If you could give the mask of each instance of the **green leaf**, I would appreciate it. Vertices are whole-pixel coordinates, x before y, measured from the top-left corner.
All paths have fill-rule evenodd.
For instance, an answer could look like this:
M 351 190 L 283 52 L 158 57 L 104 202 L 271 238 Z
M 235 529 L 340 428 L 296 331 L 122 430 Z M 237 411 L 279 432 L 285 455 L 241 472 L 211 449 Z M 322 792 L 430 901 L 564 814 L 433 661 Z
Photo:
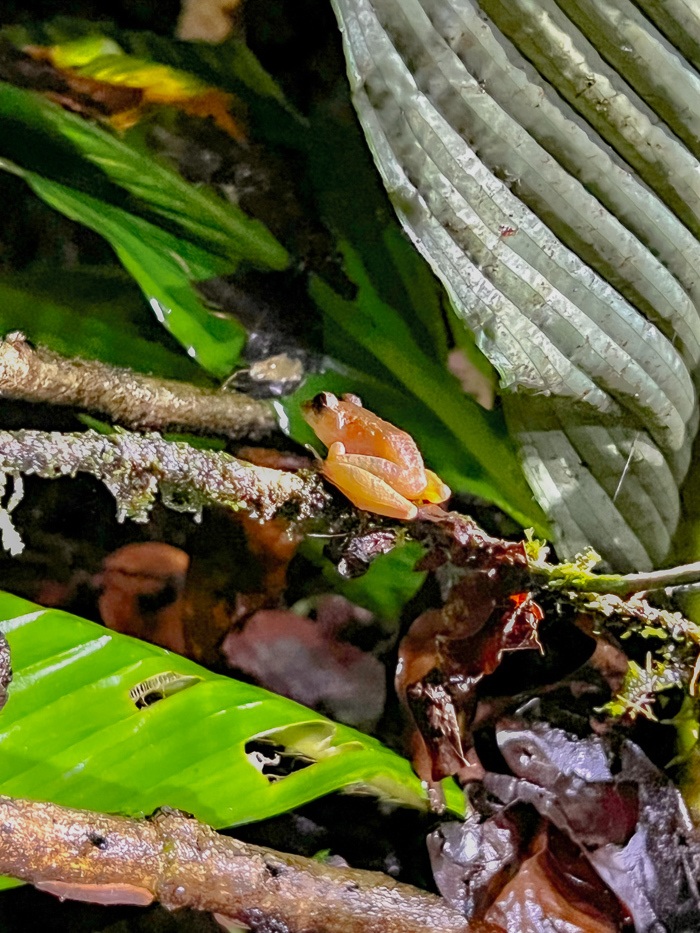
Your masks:
M 85 413 L 79 413 L 76 418 L 90 430 L 104 436 L 110 436 L 118 433 L 119 427 Z
M 408 806 L 426 808 L 426 792 L 406 761 L 373 739 L 262 689 L 212 673 L 185 658 L 57 610 L 47 610 L 7 593 L 0 598 L 0 629 L 10 644 L 13 675 L 8 701 L 0 716 L 0 789 L 2 793 L 97 810 L 139 816 L 165 805 L 180 808 L 217 828 L 268 818 L 334 791 L 361 789 Z M 246 752 L 246 743 L 268 739 L 309 760 L 308 765 L 271 783 Z M 445 784 L 450 810 L 463 811 L 463 796 L 454 783 Z M 163 697 L 147 706 L 141 697 Z
M 287 106 L 282 90 L 242 40 L 234 36 L 216 45 L 205 41 L 183 41 L 141 30 L 136 31 L 124 30 L 107 21 L 95 22 L 78 18 L 60 16 L 42 23 L 34 22 L 4 27 L 1 33 L 18 47 L 26 45 L 48 45 L 65 47 L 58 50 L 61 60 L 56 61 L 59 67 L 85 64 L 100 55 L 117 54 L 122 51 L 146 60 L 157 62 L 195 74 L 206 83 L 213 83 L 232 89 L 233 84 L 241 84 L 263 97 L 269 97 Z
M 42 345 L 69 357 L 78 356 L 161 376 L 197 382 L 207 381 L 198 366 L 174 345 L 171 350 L 156 339 L 163 334 L 135 284 L 115 265 L 115 268 L 66 270 L 36 266 L 20 274 L 3 276 L 0 282 L 0 334 L 20 329 L 33 343 Z
M 306 538 L 301 547 L 301 554 L 321 568 L 324 579 L 332 591 L 340 593 L 353 603 L 367 609 L 380 619 L 396 627 L 404 606 L 414 597 L 425 581 L 426 572 L 416 572 L 414 568 L 424 553 L 424 549 L 418 542 L 408 541 L 396 545 L 389 553 L 378 556 L 363 575 L 354 579 L 347 579 L 340 575 L 335 567 L 323 554 L 325 542 L 322 538 Z
M 100 56 L 76 68 L 77 74 L 110 84 L 144 88 L 148 90 L 157 90 L 163 94 L 161 103 L 167 104 L 169 99 L 178 99 L 185 96 L 201 93 L 209 89 L 202 81 L 187 72 L 120 53 Z M 58 56 L 65 47 L 57 47 L 52 51 L 56 57 L 54 61 L 59 64 Z M 218 91 L 223 97 L 225 92 Z
M 227 270 L 227 263 L 220 258 L 152 224 L 121 209 L 0 160 L 0 166 L 23 177 L 38 196 L 71 219 L 84 224 L 107 239 L 125 267 L 137 282 L 158 319 L 186 349 L 190 357 L 215 376 L 225 378 L 236 364 L 246 339 L 246 332 L 233 318 L 216 316 L 207 309 L 192 282 L 218 275 Z
M 78 68 L 104 56 L 122 55 L 123 51 L 117 43 L 103 35 L 93 34 L 54 45 L 51 50 L 51 61 L 57 68 Z
M 189 182 L 151 156 L 112 133 L 46 100 L 37 94 L 0 82 L 0 127 L 4 124 L 2 149 L 9 157 L 30 169 L 36 169 L 34 149 L 49 145 L 57 139 L 67 142 L 74 151 L 114 184 L 124 189 L 134 197 L 142 210 L 148 210 L 163 218 L 184 236 L 195 240 L 228 260 L 245 260 L 259 267 L 278 270 L 286 268 L 289 263 L 288 253 L 262 223 L 249 217 L 236 206 Z M 18 148 L 13 127 L 18 125 L 30 132 L 28 138 L 22 137 Z M 45 154 L 40 152 L 41 172 L 48 175 Z
M 382 239 L 392 261 L 397 275 L 407 293 L 409 307 L 417 324 L 422 326 L 429 339 L 423 348 L 441 362 L 445 363 L 448 351 L 448 342 L 442 305 L 444 293 L 440 284 L 433 274 L 430 268 L 398 227 L 392 223 L 385 228 Z M 420 340 L 421 333 L 416 339 Z
M 339 111 L 337 101 L 331 105 L 322 102 L 314 111 L 311 125 L 312 143 L 309 154 L 309 169 L 320 216 L 339 242 L 349 244 L 358 255 L 380 299 L 402 317 L 416 341 L 428 356 L 444 364 L 447 356 L 447 338 L 442 306 L 444 291 L 428 265 L 415 249 L 398 225 L 359 129 L 355 122 L 348 101 L 347 112 Z

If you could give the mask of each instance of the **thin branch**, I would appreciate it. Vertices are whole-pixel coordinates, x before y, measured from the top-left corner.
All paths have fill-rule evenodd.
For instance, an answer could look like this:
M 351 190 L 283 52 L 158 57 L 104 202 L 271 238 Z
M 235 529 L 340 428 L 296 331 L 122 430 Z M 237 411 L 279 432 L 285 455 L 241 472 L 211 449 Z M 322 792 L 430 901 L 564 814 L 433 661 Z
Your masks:
M 618 576 L 610 575 L 598 575 L 577 588 L 581 591 L 588 591 L 607 592 L 622 596 L 627 596 L 650 591 L 673 588 L 695 584 L 700 582 L 700 561 L 652 572 L 631 574 Z
M 325 933 L 475 933 L 475 927 L 438 897 L 398 882 L 381 873 L 329 866 L 319 861 L 250 845 L 217 833 L 193 819 L 171 811 L 146 820 L 133 820 L 2 796 L 0 800 L 0 873 L 22 879 L 60 896 L 92 901 L 146 905 L 155 899 L 169 909 L 188 907 L 222 914 L 256 930 L 311 931 Z
M 204 505 L 217 504 L 234 509 L 243 509 L 259 519 L 269 519 L 284 507 L 290 517 L 307 518 L 318 514 L 331 499 L 316 475 L 305 472 L 291 473 L 252 465 L 221 452 L 203 451 L 184 443 L 167 441 L 157 434 L 143 435 L 121 432 L 105 436 L 93 431 L 70 433 L 28 431 L 0 431 L 0 473 L 16 477 L 27 473 L 50 479 L 86 471 L 107 485 L 117 500 L 120 519 L 126 517 L 145 522 L 159 491 L 168 505 L 184 511 L 199 512 Z M 496 552 L 527 569 L 533 578 L 540 578 L 548 587 L 582 593 L 611 594 L 623 598 L 650 591 L 700 582 L 700 562 L 652 572 L 623 575 L 592 573 L 595 558 L 591 553 L 572 563 L 548 564 L 545 552 L 526 555 L 530 547 L 489 537 L 468 517 L 454 513 L 446 513 L 436 507 L 423 507 L 412 537 L 443 549 L 459 527 L 457 550 L 463 550 L 472 564 L 480 558 L 491 561 Z M 6 343 L 0 342 L 0 364 Z
M 221 452 L 200 450 L 184 443 L 166 441 L 158 434 L 140 435 L 123 432 L 105 436 L 92 431 L 71 434 L 23 430 L 15 432 L 0 430 L 0 474 L 15 476 L 33 474 L 46 479 L 86 472 L 104 483 L 117 500 L 120 519 L 127 517 L 142 522 L 146 520 L 159 491 L 167 505 L 183 511 L 199 512 L 205 505 L 218 504 L 234 510 L 243 509 L 256 518 L 268 519 L 283 509 L 290 518 L 306 518 L 317 514 L 330 501 L 317 476 L 308 472 L 291 473 L 252 465 Z
M 73 406 L 107 415 L 115 422 L 135 429 L 182 430 L 256 439 L 270 433 L 277 427 L 274 412 L 268 403 L 234 392 L 201 389 L 185 383 L 142 375 L 129 370 L 78 358 L 68 359 L 45 348 L 33 348 L 18 331 L 0 341 L 0 397 Z M 700 562 L 654 572 L 622 575 L 592 573 L 576 564 L 551 565 L 530 561 L 532 575 L 545 577 L 549 585 L 584 592 L 624 596 L 700 582 Z M 150 487 L 158 481 L 166 485 L 177 471 L 173 457 L 168 465 L 161 446 L 148 459 L 161 461 L 142 466 L 142 455 L 132 458 L 137 440 L 127 442 L 131 450 L 124 452 L 132 461 L 134 467 L 129 480 L 136 494 L 136 483 Z M 89 466 L 61 467 L 74 457 L 75 436 L 65 434 L 59 450 L 55 441 L 53 450 L 60 468 L 53 465 L 44 471 L 0 465 L 5 472 L 37 472 L 47 477 L 84 470 L 98 476 L 110 486 L 108 475 L 95 471 L 93 459 L 83 453 L 77 454 L 81 462 L 90 461 Z M 144 521 L 153 497 L 149 495 L 145 511 L 139 495 L 125 495 L 120 481 L 118 500 L 127 502 L 123 513 Z M 193 482 L 176 479 L 174 488 L 202 496 L 207 483 L 198 483 L 201 464 L 195 471 Z M 261 494 L 245 488 L 242 503 L 264 517 L 280 505 L 259 508 L 255 501 Z M 212 489 L 206 500 L 231 504 L 231 491 L 223 491 L 228 479 Z M 194 459 L 191 448 L 180 446 L 181 456 L 190 462 Z M 234 489 L 240 486 L 245 477 L 237 474 L 233 484 Z M 5 449 L 6 434 L 1 436 L 0 459 Z M 278 491 L 286 501 L 289 497 L 280 485 Z M 152 446 L 157 443 L 153 437 L 143 441 Z M 48 440 L 58 435 L 35 435 Z M 23 432 L 27 444 L 31 432 Z
M 700 582 L 700 561 L 688 564 L 649 572 L 622 575 L 593 573 L 577 569 L 571 569 L 571 565 L 552 565 L 548 567 L 533 565 L 532 569 L 535 574 L 546 576 L 549 585 L 568 589 L 583 593 L 609 594 L 624 597 L 661 590 L 686 586 Z
M 269 403 L 235 392 L 201 389 L 186 383 L 138 374 L 128 369 L 113 367 L 100 362 L 76 358 L 68 359 L 45 348 L 33 348 L 21 333 L 13 333 L 0 342 L 0 397 L 70 406 L 106 415 L 115 423 L 137 430 L 165 430 L 215 434 L 229 437 L 258 439 L 273 432 L 277 426 L 274 411 Z

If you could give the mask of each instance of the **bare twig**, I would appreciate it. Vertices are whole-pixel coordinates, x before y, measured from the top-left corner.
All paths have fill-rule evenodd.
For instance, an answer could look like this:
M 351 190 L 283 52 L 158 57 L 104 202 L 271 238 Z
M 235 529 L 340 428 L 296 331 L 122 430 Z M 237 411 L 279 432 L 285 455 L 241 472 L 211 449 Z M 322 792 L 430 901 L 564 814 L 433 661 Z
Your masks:
M 14 333 L 0 341 L 0 397 L 70 406 L 106 415 L 114 422 L 133 429 L 185 431 L 258 439 L 271 433 L 276 427 L 275 414 L 270 404 L 235 392 L 201 389 L 186 383 L 147 376 L 92 360 L 68 359 L 45 348 L 33 348 L 22 334 Z
M 103 482 L 116 498 L 120 516 L 145 522 L 158 492 L 169 506 L 185 511 L 199 512 L 204 505 L 217 504 L 233 509 L 242 509 L 261 519 L 270 518 L 284 507 L 290 517 L 304 518 L 317 514 L 329 500 L 316 475 L 307 472 L 291 473 L 256 466 L 221 452 L 199 450 L 185 443 L 168 442 L 159 435 L 139 435 L 126 432 L 105 436 L 92 431 L 70 434 L 35 431 L 0 431 L 0 474 L 15 476 L 30 474 L 52 479 L 85 471 Z
M 219 913 L 257 930 L 313 931 L 317 933 L 468 933 L 477 929 L 438 897 L 397 882 L 382 873 L 332 867 L 316 860 L 280 853 L 223 836 L 197 821 L 172 812 L 162 812 L 150 820 L 135 820 L 4 797 L 0 797 L 0 873 L 17 877 L 61 896 L 93 901 L 144 905 L 156 900 L 169 909 L 188 907 Z

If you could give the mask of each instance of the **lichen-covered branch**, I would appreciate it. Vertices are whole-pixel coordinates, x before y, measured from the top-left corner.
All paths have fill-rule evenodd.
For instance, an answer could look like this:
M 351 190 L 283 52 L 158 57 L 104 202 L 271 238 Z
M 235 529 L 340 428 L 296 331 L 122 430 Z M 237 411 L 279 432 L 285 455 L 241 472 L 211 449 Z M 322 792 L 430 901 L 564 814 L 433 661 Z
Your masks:
M 329 866 L 320 861 L 276 852 L 223 836 L 195 820 L 173 812 L 162 812 L 152 819 L 134 820 L 1 796 L 0 801 L 0 872 L 32 883 L 59 896 L 106 903 L 145 905 L 156 900 L 169 909 L 188 907 L 222 914 L 256 930 L 328 933 L 467 933 L 474 929 L 462 915 L 448 907 L 441 898 L 396 881 L 381 873 Z
M 33 348 L 22 334 L 14 333 L 0 341 L 0 397 L 76 407 L 104 415 L 122 426 L 140 430 L 168 430 L 215 434 L 229 437 L 258 439 L 273 432 L 277 424 L 271 404 L 236 392 L 202 389 L 183 382 L 156 378 L 91 360 L 68 359 L 45 348 Z
M 46 478 L 74 475 L 79 472 L 88 473 L 104 483 L 116 498 L 119 518 L 129 517 L 137 521 L 146 521 L 158 492 L 167 505 L 182 511 L 199 512 L 206 505 L 217 504 L 235 510 L 245 510 L 253 517 L 268 519 L 284 508 L 285 514 L 295 518 L 306 518 L 318 513 L 329 500 L 317 476 L 308 472 L 292 473 L 256 466 L 221 452 L 199 450 L 185 443 L 165 441 L 159 434 L 141 435 L 124 432 L 106 436 L 92 431 L 71 434 L 23 430 L 14 432 L 0 430 L 0 474 L 17 477 L 27 473 Z M 5 506 L 5 529 L 12 505 Z

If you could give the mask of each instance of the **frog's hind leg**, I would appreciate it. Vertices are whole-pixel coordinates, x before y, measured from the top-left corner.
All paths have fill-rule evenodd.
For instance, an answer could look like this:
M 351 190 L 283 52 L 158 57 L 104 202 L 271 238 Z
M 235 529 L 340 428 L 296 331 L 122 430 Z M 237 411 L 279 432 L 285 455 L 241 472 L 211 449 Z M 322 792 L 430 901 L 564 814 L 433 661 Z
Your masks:
M 384 458 L 365 454 L 346 453 L 342 442 L 334 442 L 329 449 L 326 463 L 331 462 L 341 462 L 345 464 L 354 466 L 361 470 L 378 478 L 388 485 L 401 496 L 408 499 L 422 498 L 421 494 L 426 485 L 427 480 L 423 470 L 418 471 Z
M 357 508 L 388 517 L 404 520 L 413 520 L 417 514 L 417 508 L 415 504 L 400 494 L 385 481 L 354 462 L 348 462 L 341 456 L 331 457 L 329 452 L 329 458 L 324 462 L 323 475 L 351 500 Z M 373 460 L 379 458 L 361 458 Z

